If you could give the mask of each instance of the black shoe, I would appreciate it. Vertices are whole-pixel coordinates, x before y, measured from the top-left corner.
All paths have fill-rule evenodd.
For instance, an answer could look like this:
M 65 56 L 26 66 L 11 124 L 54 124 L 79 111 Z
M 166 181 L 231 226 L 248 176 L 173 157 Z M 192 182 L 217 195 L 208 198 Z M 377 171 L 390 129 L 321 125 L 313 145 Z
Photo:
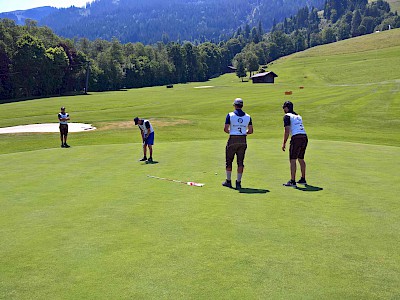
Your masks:
M 283 184 L 283 186 L 290 187 L 298 188 L 297 187 L 296 182 L 293 180 L 289 180 L 287 183 Z
M 65 145 L 63 144 L 61 144 L 61 148 L 65 148 Z
M 65 148 L 69 148 L 70 147 L 66 142 L 64 145 Z
M 153 160 L 151 156 L 147 161 L 149 162 L 153 162 Z
M 238 190 L 242 188 L 241 185 L 241 181 L 237 181 L 236 179 L 236 189 Z
M 221 186 L 229 187 L 227 188 L 232 188 L 232 185 L 231 180 L 227 180 L 221 184 L 223 185 Z
M 299 181 L 297 181 L 298 184 L 307 185 L 307 183 L 305 179 L 305 178 L 302 177 Z
M 145 155 L 143 158 L 138 161 L 147 161 L 147 157 Z

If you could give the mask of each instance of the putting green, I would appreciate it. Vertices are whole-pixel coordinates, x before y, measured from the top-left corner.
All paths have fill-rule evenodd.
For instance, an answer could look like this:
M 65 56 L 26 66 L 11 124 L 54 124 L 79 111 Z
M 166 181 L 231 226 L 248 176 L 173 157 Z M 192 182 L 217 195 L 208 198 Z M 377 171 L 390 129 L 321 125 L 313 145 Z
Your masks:
M 397 295 L 400 270 L 397 252 L 400 230 L 398 197 L 397 166 L 393 161 L 400 153 L 398 147 L 311 140 L 307 154 L 309 188 L 296 189 L 282 187 L 289 175 L 287 155 L 280 150 L 280 139 L 255 139 L 250 136 L 242 192 L 221 187 L 224 176 L 224 140 L 160 143 L 155 144 L 155 165 L 136 161 L 141 157 L 141 144 L 78 146 L 67 149 L 50 149 L 0 155 L 0 185 L 1 191 L 0 230 L 3 241 L 0 245 L 0 298 L 25 299 L 39 297 L 72 298 L 218 298 L 313 298 L 328 297 L 390 298 Z M 149 175 L 205 183 L 205 187 L 195 187 L 146 177 Z

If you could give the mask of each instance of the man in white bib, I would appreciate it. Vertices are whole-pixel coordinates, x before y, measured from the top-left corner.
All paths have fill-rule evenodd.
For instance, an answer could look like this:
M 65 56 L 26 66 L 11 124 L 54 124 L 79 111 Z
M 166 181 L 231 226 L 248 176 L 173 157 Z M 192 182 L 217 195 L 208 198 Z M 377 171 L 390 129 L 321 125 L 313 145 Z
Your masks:
M 65 113 L 65 107 L 61 107 L 61 111 L 62 112 L 58 113 L 59 125 L 60 135 L 61 143 L 61 147 L 63 148 L 67 148 L 71 147 L 67 144 L 68 130 L 68 122 L 70 119 L 69 115 L 66 111 Z
M 243 100 L 240 98 L 236 98 L 233 103 L 235 110 L 226 116 L 224 130 L 229 136 L 225 151 L 226 157 L 226 180 L 222 184 L 223 186 L 232 188 L 231 176 L 232 172 L 232 163 L 236 154 L 237 164 L 238 165 L 237 172 L 236 189 L 241 189 L 241 183 L 244 167 L 244 161 L 247 145 L 246 136 L 253 133 L 253 126 L 251 117 L 242 110 L 243 104 Z
M 146 160 L 151 163 L 153 162 L 153 156 L 152 158 L 153 153 L 154 137 L 154 130 L 149 120 L 141 119 L 139 117 L 135 117 L 134 119 L 134 123 L 138 126 L 140 130 L 143 143 L 143 152 L 144 154 L 143 158 L 139 161 L 146 161 Z M 149 150 L 149 157 L 147 160 L 147 147 Z
M 298 160 L 300 165 L 301 171 L 301 179 L 297 183 L 306 185 L 307 184 L 305 176 L 306 176 L 306 164 L 304 158 L 306 150 L 308 143 L 308 138 L 303 124 L 302 117 L 293 111 L 293 103 L 289 101 L 285 101 L 282 107 L 285 113 L 285 115 L 283 119 L 284 123 L 284 135 L 283 139 L 282 150 L 285 151 L 286 147 L 286 143 L 288 139 L 289 135 L 291 135 L 291 138 L 289 152 L 291 179 L 283 186 L 292 187 L 297 187 L 296 182 L 296 160 Z

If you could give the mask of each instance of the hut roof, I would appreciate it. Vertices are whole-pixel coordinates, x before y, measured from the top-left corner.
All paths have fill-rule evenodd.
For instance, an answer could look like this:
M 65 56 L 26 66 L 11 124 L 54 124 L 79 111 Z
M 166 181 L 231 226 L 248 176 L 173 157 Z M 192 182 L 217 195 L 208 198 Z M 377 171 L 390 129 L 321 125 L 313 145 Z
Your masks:
M 259 73 L 254 75 L 250 77 L 251 79 L 254 78 L 262 77 L 266 76 L 270 74 L 275 77 L 277 77 L 279 76 L 275 74 L 275 73 L 271 71 L 269 72 Z

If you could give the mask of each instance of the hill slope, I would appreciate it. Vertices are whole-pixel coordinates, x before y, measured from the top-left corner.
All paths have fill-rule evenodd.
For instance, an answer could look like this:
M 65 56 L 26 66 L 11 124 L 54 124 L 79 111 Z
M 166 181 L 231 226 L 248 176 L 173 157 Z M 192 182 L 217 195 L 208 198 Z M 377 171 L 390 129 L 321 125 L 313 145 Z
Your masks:
M 387 1 L 391 6 L 391 10 L 394 11 L 400 12 L 400 1 L 398 0 L 387 0 Z
M 10 12 L 0 13 L 0 18 L 7 18 L 13 20 L 19 25 L 24 25 L 26 19 L 31 19 L 35 20 L 39 22 L 44 18 L 51 14 L 59 12 L 58 11 L 58 9 L 53 7 L 47 6 L 43 6 L 45 7 L 40 7 L 26 10 L 22 10 L 14 11 Z
M 193 89 L 205 83 L 195 83 L 175 85 L 173 89 L 162 87 L 129 90 L 125 92 L 105 93 L 94 93 L 88 96 L 51 98 L 10 104 L 0 106 L 0 127 L 34 123 L 54 122 L 54 111 L 67 102 L 70 111 L 79 111 L 76 121 L 90 123 L 99 128 L 111 126 L 112 130 L 103 130 L 91 133 L 90 140 L 78 134 L 79 143 L 123 143 L 131 138 L 130 126 L 117 127 L 118 122 L 132 120 L 132 114 L 159 119 L 163 125 L 171 120 L 185 120 L 178 127 L 190 130 L 198 127 L 196 135 L 190 136 L 177 132 L 177 127 L 166 126 L 158 139 L 163 140 L 168 139 L 170 134 L 177 140 L 200 139 L 216 139 L 221 137 L 214 124 L 207 121 L 209 119 L 219 120 L 225 113 L 227 99 L 241 97 L 249 102 L 248 106 L 259 127 L 257 134 L 260 138 L 273 137 L 280 137 L 281 119 L 281 104 L 284 99 L 293 100 L 299 112 L 303 114 L 314 138 L 378 144 L 400 145 L 399 122 L 399 104 L 400 74 L 395 66 L 400 65 L 400 29 L 364 36 L 310 49 L 281 59 L 268 66 L 268 70 L 273 71 L 279 76 L 275 85 L 244 83 L 233 74 L 227 74 L 206 83 L 211 88 Z M 40 147 L 52 147 L 53 142 L 44 137 L 27 135 L 19 137 L 22 143 L 11 143 L 12 137 L 2 137 L 0 150 L 6 152 L 17 145 L 25 150 Z M 363 112 L 367 112 L 373 122 L 365 122 Z M 138 99 L 147 99 L 151 105 L 138 103 Z M 287 90 L 293 91 L 292 96 L 284 96 Z M 108 112 L 99 117 L 96 110 Z

